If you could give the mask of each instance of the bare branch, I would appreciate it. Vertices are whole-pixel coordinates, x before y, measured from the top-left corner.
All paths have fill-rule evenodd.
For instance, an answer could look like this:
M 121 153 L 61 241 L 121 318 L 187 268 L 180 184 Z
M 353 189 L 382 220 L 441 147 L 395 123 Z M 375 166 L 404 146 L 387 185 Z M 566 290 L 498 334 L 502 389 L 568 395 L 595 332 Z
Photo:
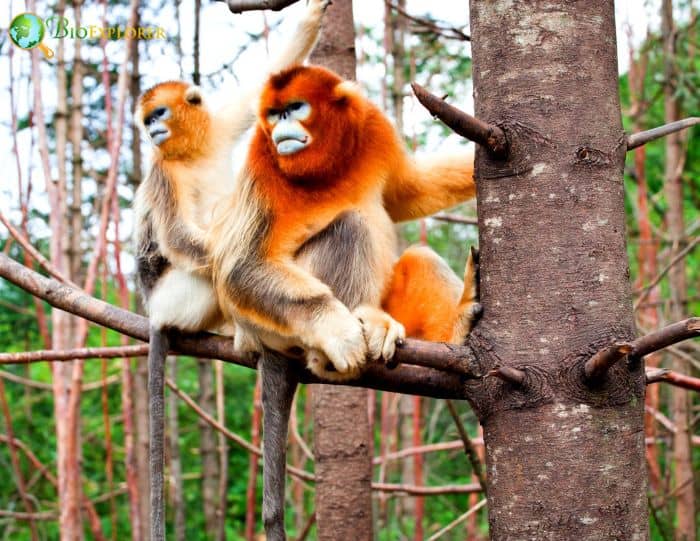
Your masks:
M 691 117 L 674 122 L 655 128 L 627 136 L 627 150 L 630 151 L 649 142 L 693 126 L 700 123 L 700 117 Z
M 421 86 L 414 82 L 411 86 L 419 102 L 434 116 L 441 120 L 456 133 L 482 146 L 493 156 L 500 159 L 506 158 L 508 154 L 508 142 L 504 131 L 497 126 L 482 121 L 450 105 L 443 100 L 433 95 Z
M 588 383 L 593 383 L 598 382 L 604 378 L 610 368 L 633 350 L 632 344 L 625 342 L 618 342 L 599 351 L 588 360 L 584 366 L 584 377 Z
M 474 483 L 463 485 L 447 485 L 431 487 L 427 486 L 419 486 L 399 484 L 372 482 L 372 489 L 376 491 L 387 492 L 396 492 L 419 496 L 426 496 L 452 494 L 478 493 L 483 491 L 479 483 Z
M 267 10 L 279 11 L 297 2 L 299 0 L 216 0 L 219 1 L 227 1 L 227 4 L 231 12 L 236 13 L 240 13 L 248 11 Z
M 76 284 L 66 277 L 47 260 L 29 241 L 24 235 L 14 227 L 4 215 L 1 211 L 0 214 L 0 220 L 7 229 L 10 234 L 34 260 L 38 263 L 52 276 L 61 282 L 68 284 L 74 287 L 79 288 Z
M 412 22 L 419 27 L 423 27 L 428 31 L 450 39 L 456 39 L 462 41 L 471 41 L 471 37 L 460 29 L 456 27 L 447 25 L 441 25 L 427 18 L 423 18 L 412 15 L 400 6 L 393 3 L 388 0 L 385 0 L 385 4 L 396 11 L 400 15 Z
M 373 465 L 380 465 L 386 462 L 397 460 L 419 454 L 423 454 L 447 450 L 454 450 L 462 448 L 464 445 L 462 440 L 455 440 L 446 442 L 432 444 L 428 444 L 416 447 L 410 447 L 375 457 L 373 460 Z M 472 438 L 472 443 L 477 446 L 483 446 L 483 438 Z
M 3 370 L 0 370 L 0 377 L 6 380 L 33 388 L 45 391 L 53 391 L 53 387 L 52 384 L 25 378 Z M 119 382 L 119 376 L 114 375 L 102 380 L 95 381 L 88 383 L 83 383 L 81 391 L 87 391 L 100 389 L 106 385 L 110 385 Z
M 649 384 L 660 382 L 665 382 L 678 387 L 696 391 L 700 391 L 700 378 L 696 378 L 666 369 L 652 369 L 646 371 L 646 383 Z
M 694 317 L 670 325 L 659 330 L 648 334 L 639 338 L 632 343 L 633 348 L 629 355 L 632 358 L 638 359 L 649 354 L 681 341 L 700 336 L 700 317 Z
M 441 537 L 446 533 L 451 530 L 455 527 L 463 522 L 473 514 L 480 510 L 481 508 L 485 506 L 487 502 L 486 498 L 484 498 L 475 505 L 468 510 L 459 517 L 451 522 L 440 530 L 430 537 L 427 541 L 435 541 Z
M 406 340 L 404 344 L 397 348 L 396 358 L 399 363 L 418 365 L 414 366 L 401 366 L 393 370 L 376 363 L 370 364 L 360 378 L 342 384 L 441 398 L 465 398 L 462 377 L 468 375 L 465 366 L 476 366 L 470 348 L 415 340 Z M 148 340 L 148 320 L 144 317 L 119 308 L 94 298 L 81 291 L 40 275 L 0 253 L 0 276 L 56 307 L 145 342 Z M 230 338 L 201 333 L 196 335 L 177 334 L 171 337 L 173 351 L 204 358 L 211 358 L 252 368 L 257 367 L 255 359 L 234 354 Z M 303 383 L 318 383 L 322 381 L 304 369 L 299 376 Z M 424 366 L 447 367 L 453 371 L 461 371 L 462 376 L 440 369 L 427 368 Z M 480 377 L 476 369 L 470 377 Z
M 20 352 L 0 354 L 0 365 L 5 364 L 26 364 L 43 361 L 71 361 L 77 359 L 84 359 L 99 358 L 104 359 L 113 358 L 136 357 L 148 355 L 148 345 L 134 345 L 132 346 L 110 347 L 80 348 L 61 350 L 42 350 L 27 352 Z
M 502 366 L 489 371 L 487 375 L 489 377 L 496 377 L 517 387 L 521 387 L 525 383 L 526 375 L 524 371 L 512 367 Z
M 442 213 L 431 216 L 432 220 L 433 219 L 450 223 L 454 223 L 468 225 L 478 225 L 478 220 L 475 218 L 471 218 L 462 216 L 455 214 Z
M 482 488 L 485 490 L 487 485 L 482 465 L 474 445 L 465 428 L 461 420 L 453 402 L 447 399 L 446 404 L 456 426 L 459 435 L 463 444 L 464 450 L 471 464 L 474 473 L 477 477 Z
M 700 243 L 700 236 L 693 238 L 686 247 L 675 255 L 675 256 L 666 266 L 649 284 L 639 291 L 641 295 L 634 305 L 634 309 L 637 310 L 642 302 L 646 299 L 653 287 L 657 285 L 666 274 Z

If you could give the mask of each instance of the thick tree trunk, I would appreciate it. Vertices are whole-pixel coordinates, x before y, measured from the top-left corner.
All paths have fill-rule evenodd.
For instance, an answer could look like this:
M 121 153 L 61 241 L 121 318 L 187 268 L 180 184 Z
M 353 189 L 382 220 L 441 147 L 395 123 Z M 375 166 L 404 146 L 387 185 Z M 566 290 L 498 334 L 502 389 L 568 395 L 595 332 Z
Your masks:
M 626 255 L 622 173 L 625 151 L 619 106 L 614 11 L 613 0 L 566 2 L 558 0 L 474 0 L 470 1 L 476 116 L 505 128 L 512 146 L 508 161 L 493 160 L 484 150 L 477 150 L 477 170 L 482 300 L 485 315 L 469 339 L 484 364 L 517 367 L 526 373 L 526 382 L 520 388 L 494 377 L 466 386 L 484 428 L 488 474 L 489 519 L 492 539 L 584 540 L 619 539 L 647 539 L 647 509 L 643 422 L 644 378 L 641 367 L 618 363 L 599 386 L 588 386 L 583 379 L 583 365 L 597 350 L 635 335 Z
M 671 402 L 672 418 L 677 429 L 673 437 L 673 457 L 674 461 L 677 525 L 675 533 L 675 541 L 694 541 L 696 537 L 696 523 L 692 451 L 690 443 L 690 403 L 688 391 L 674 386 L 671 391 Z M 665 179 L 664 186 L 668 207 L 666 222 L 668 233 L 672 242 L 670 260 L 685 248 L 685 231 L 683 211 L 683 192 L 682 173 L 684 161 L 684 152 L 681 132 L 677 132 L 666 137 Z M 663 0 L 661 9 L 664 58 L 664 121 L 669 123 L 680 119 L 680 106 L 676 91 L 676 36 L 674 30 L 672 0 Z M 684 318 L 687 287 L 685 261 L 681 260 L 669 270 L 669 280 L 671 299 L 671 318 L 679 320 Z M 682 373 L 687 372 L 687 364 L 683 359 L 674 358 L 671 368 Z
M 314 442 L 315 470 L 317 478 L 315 498 L 318 541 L 352 540 L 364 541 L 373 539 L 371 497 L 372 464 L 369 449 L 368 390 L 331 386 L 318 386 L 313 389 Z M 324 20 L 323 33 L 312 57 L 312 61 L 326 66 L 348 79 L 354 79 L 356 63 L 355 54 L 352 0 L 334 0 Z

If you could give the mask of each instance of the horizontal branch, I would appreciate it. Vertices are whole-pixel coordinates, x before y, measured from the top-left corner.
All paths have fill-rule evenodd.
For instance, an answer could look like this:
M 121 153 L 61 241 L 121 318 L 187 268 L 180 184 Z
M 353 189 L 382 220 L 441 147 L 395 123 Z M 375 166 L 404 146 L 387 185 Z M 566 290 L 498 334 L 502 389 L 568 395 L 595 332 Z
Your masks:
M 700 391 L 700 379 L 682 374 L 666 369 L 651 369 L 646 371 L 646 383 L 649 384 L 660 382 L 665 382 L 678 387 L 696 391 Z
M 25 378 L 4 370 L 0 370 L 0 377 L 6 380 L 33 388 L 45 391 L 53 391 L 53 385 L 49 383 L 41 382 L 33 379 Z M 81 387 L 82 392 L 100 389 L 106 385 L 110 385 L 121 381 L 120 375 L 112 375 L 103 380 L 99 380 L 91 382 L 83 383 Z
M 297 2 L 299 0 L 216 0 L 219 1 L 226 1 L 231 12 L 236 13 L 240 13 L 248 11 L 267 10 L 279 11 Z
M 431 216 L 432 220 L 433 219 L 450 223 L 454 223 L 468 225 L 478 225 L 478 221 L 477 218 L 471 218 L 462 216 L 455 214 L 442 213 Z
M 396 492 L 419 496 L 443 495 L 448 494 L 456 494 L 477 493 L 482 492 L 482 488 L 478 483 L 474 483 L 462 485 L 447 485 L 430 487 L 428 486 L 419 486 L 399 484 L 372 482 L 372 489 L 376 491 L 389 492 Z
M 134 345 L 132 346 L 80 348 L 61 350 L 41 350 L 26 352 L 0 353 L 0 365 L 5 364 L 25 364 L 43 361 L 68 361 L 78 359 L 83 359 L 98 358 L 102 359 L 119 358 L 128 358 L 148 355 L 148 345 Z
M 43 521 L 49 521 L 58 520 L 59 516 L 58 512 L 51 511 L 45 512 L 25 513 L 27 512 L 17 512 L 5 510 L 0 510 L 0 518 L 9 518 L 15 520 L 30 521 L 34 520 Z
M 639 359 L 649 354 L 679 342 L 692 338 L 700 336 L 700 317 L 693 317 L 688 319 L 675 323 L 641 337 L 632 342 L 632 349 L 629 355 L 630 358 Z
M 470 348 L 415 340 L 406 340 L 397 350 L 395 360 L 405 365 L 392 370 L 383 365 L 375 363 L 369 364 L 360 378 L 341 384 L 440 398 L 464 399 L 463 377 L 479 377 L 479 372 Z M 148 322 L 147 318 L 116 307 L 88 295 L 84 292 L 42 276 L 0 253 L 0 276 L 55 307 L 144 342 L 148 341 Z M 231 338 L 201 333 L 196 335 L 177 334 L 171 337 L 171 346 L 175 352 L 202 358 L 211 358 L 256 369 L 256 359 L 239 355 L 233 351 Z M 306 370 L 302 370 L 299 377 L 303 383 L 331 383 L 319 379 Z
M 411 86 L 419 102 L 434 116 L 438 118 L 458 134 L 482 146 L 493 156 L 500 159 L 506 158 L 508 154 L 508 142 L 504 131 L 499 127 L 480 120 L 462 111 L 430 93 L 425 88 L 414 82 Z
M 700 117 L 690 117 L 685 119 L 674 122 L 635 134 L 632 134 L 627 137 L 627 150 L 630 151 L 649 142 L 679 131 L 686 129 L 695 125 L 700 124 Z

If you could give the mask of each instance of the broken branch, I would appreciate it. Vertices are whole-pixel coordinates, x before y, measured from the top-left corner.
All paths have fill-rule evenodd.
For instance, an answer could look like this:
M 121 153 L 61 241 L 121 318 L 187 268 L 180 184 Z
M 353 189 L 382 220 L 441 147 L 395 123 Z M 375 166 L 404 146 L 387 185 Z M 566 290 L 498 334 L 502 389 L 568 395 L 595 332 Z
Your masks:
M 630 353 L 633 349 L 632 344 L 625 342 L 618 342 L 601 350 L 591 357 L 584 365 L 584 375 L 588 383 L 594 383 L 600 381 L 607 373 L 610 368 L 620 360 Z
M 456 426 L 459 435 L 464 447 L 464 450 L 471 464 L 474 473 L 477 477 L 480 485 L 485 490 L 487 485 L 486 480 L 481 462 L 474 446 L 461 420 L 454 404 L 451 400 L 447 400 L 446 404 Z
M 700 336 L 700 317 L 694 317 L 670 325 L 659 330 L 648 334 L 639 338 L 632 343 L 633 348 L 629 355 L 631 358 L 638 359 L 644 356 L 674 344 L 691 338 Z
M 219 1 L 227 1 L 227 4 L 231 12 L 236 13 L 241 13 L 247 11 L 268 10 L 279 11 L 297 2 L 299 0 L 216 0 Z
M 517 387 L 521 387 L 525 383 L 526 375 L 524 371 L 512 367 L 502 366 L 489 371 L 487 375 L 489 377 L 496 377 Z
M 431 216 L 431 218 L 441 221 L 452 223 L 462 224 L 467 225 L 478 225 L 478 221 L 477 218 L 471 218 L 462 216 L 455 214 L 442 213 Z
M 482 146 L 494 157 L 500 159 L 505 159 L 508 154 L 508 142 L 504 131 L 499 127 L 480 120 L 462 111 L 430 93 L 425 88 L 414 82 L 411 86 L 419 102 L 434 116 L 438 118 L 458 134 Z
M 700 117 L 691 117 L 674 122 L 635 134 L 627 136 L 627 150 L 630 151 L 649 142 L 693 126 L 700 123 Z

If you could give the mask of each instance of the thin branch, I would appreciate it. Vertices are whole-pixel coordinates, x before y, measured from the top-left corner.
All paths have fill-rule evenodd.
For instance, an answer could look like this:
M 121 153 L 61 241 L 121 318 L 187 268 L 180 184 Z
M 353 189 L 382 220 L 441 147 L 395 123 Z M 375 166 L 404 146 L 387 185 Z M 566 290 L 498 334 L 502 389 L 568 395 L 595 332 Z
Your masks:
M 385 0 L 385 5 L 397 11 L 397 13 L 417 25 L 425 27 L 426 29 L 446 38 L 455 39 L 463 41 L 471 41 L 471 36 L 465 33 L 459 28 L 452 26 L 442 26 L 431 20 L 426 18 L 423 18 L 412 15 L 400 6 L 393 3 L 388 0 Z
M 505 159 L 509 152 L 507 139 L 504 131 L 497 126 L 482 121 L 450 105 L 443 100 L 433 95 L 421 86 L 414 82 L 411 86 L 419 102 L 434 116 L 441 120 L 456 133 L 484 147 L 494 158 Z
M 453 402 L 447 399 L 446 404 L 456 426 L 459 435 L 463 444 L 464 450 L 471 464 L 474 473 L 477 477 L 482 488 L 485 490 L 487 485 L 482 465 L 474 445 L 469 436 L 461 420 Z
M 29 513 L 4 510 L 0 510 L 0 518 L 10 518 L 15 520 L 30 521 L 49 521 L 58 520 L 59 516 L 57 512 L 50 511 L 46 512 Z
M 696 378 L 666 369 L 654 369 L 646 371 L 646 383 L 649 384 L 660 382 L 665 382 L 678 387 L 696 391 L 700 391 L 700 378 Z
M 71 361 L 75 359 L 91 359 L 98 358 L 102 359 L 146 356 L 148 353 L 148 344 L 140 345 L 112 347 L 79 348 L 62 350 L 41 350 L 29 352 L 21 352 L 0 354 L 0 365 L 7 364 L 25 364 L 43 361 Z
M 657 285 L 670 270 L 677 264 L 692 250 L 700 243 L 700 236 L 693 239 L 684 249 L 676 254 L 676 255 L 667 265 L 653 280 L 640 291 L 641 295 L 634 305 L 634 309 L 637 310 L 642 302 L 646 299 L 653 287 Z
M 395 493 L 402 493 L 415 496 L 428 496 L 454 494 L 460 494 L 477 493 L 482 492 L 481 484 L 475 483 L 460 485 L 424 486 L 401 484 L 384 483 L 372 482 L 372 489 L 376 491 Z
M 431 216 L 432 220 L 433 219 L 450 223 L 454 223 L 468 225 L 478 225 L 478 221 L 477 218 L 471 218 L 462 216 L 455 214 L 441 213 Z
M 373 462 L 374 465 L 380 465 L 390 461 L 398 460 L 412 456 L 416 454 L 423 454 L 442 451 L 451 450 L 463 449 L 464 445 L 462 440 L 451 441 L 406 448 L 397 451 L 374 457 Z M 483 438 L 474 438 L 471 440 L 474 445 L 483 446 Z
M 429 537 L 427 541 L 435 541 L 443 535 L 458 525 L 465 521 L 465 520 L 485 506 L 488 501 L 484 498 L 478 503 L 472 507 L 467 511 L 459 517 L 450 523 L 430 537 Z
M 13 226 L 0 210 L 0 220 L 6 228 L 10 234 L 34 260 L 38 263 L 52 276 L 61 282 L 73 286 L 71 287 L 80 288 L 74 283 L 53 266 L 50 261 L 43 256 L 29 241 L 24 235 Z
M 601 381 L 607 373 L 609 369 L 631 352 L 633 348 L 631 344 L 626 342 L 618 342 L 599 351 L 588 360 L 584 366 L 584 377 L 588 383 L 593 383 Z
M 308 518 L 306 523 L 299 536 L 295 541 L 305 541 L 307 538 L 312 528 L 316 521 L 316 515 L 314 510 Z
M 33 388 L 48 391 L 52 391 L 54 387 L 50 384 L 22 377 L 0 369 L 0 378 Z M 106 379 L 88 383 L 83 383 L 82 391 L 94 390 L 101 389 L 105 385 L 113 384 L 119 381 L 119 376 L 111 376 Z
M 144 317 L 116 307 L 92 297 L 81 291 L 40 275 L 0 253 L 0 276 L 56 307 L 145 342 L 148 338 L 148 320 Z M 342 384 L 441 398 L 464 398 L 463 378 L 459 375 L 421 366 L 401 366 L 391 371 L 381 364 L 370 363 L 360 378 Z M 183 354 L 206 358 L 213 358 L 251 368 L 257 367 L 255 359 L 238 355 L 233 352 L 230 338 L 201 333 L 196 335 L 176 335 L 172 337 L 173 349 Z M 407 339 L 397 350 L 396 358 L 399 362 L 409 364 L 428 364 L 438 367 L 444 365 L 454 367 L 472 356 L 471 348 Z M 304 369 L 299 376 L 303 383 L 318 383 L 322 381 Z
M 241 13 L 247 11 L 268 10 L 279 11 L 297 2 L 299 0 L 216 0 L 219 1 L 226 1 L 231 12 L 236 13 Z
M 630 358 L 638 359 L 644 356 L 684 340 L 700 336 L 700 317 L 694 317 L 670 325 L 661 329 L 643 336 L 632 342 L 632 350 L 629 354 Z
M 700 123 L 700 117 L 691 117 L 674 122 L 655 128 L 627 136 L 627 150 L 630 151 L 649 142 L 693 126 Z

